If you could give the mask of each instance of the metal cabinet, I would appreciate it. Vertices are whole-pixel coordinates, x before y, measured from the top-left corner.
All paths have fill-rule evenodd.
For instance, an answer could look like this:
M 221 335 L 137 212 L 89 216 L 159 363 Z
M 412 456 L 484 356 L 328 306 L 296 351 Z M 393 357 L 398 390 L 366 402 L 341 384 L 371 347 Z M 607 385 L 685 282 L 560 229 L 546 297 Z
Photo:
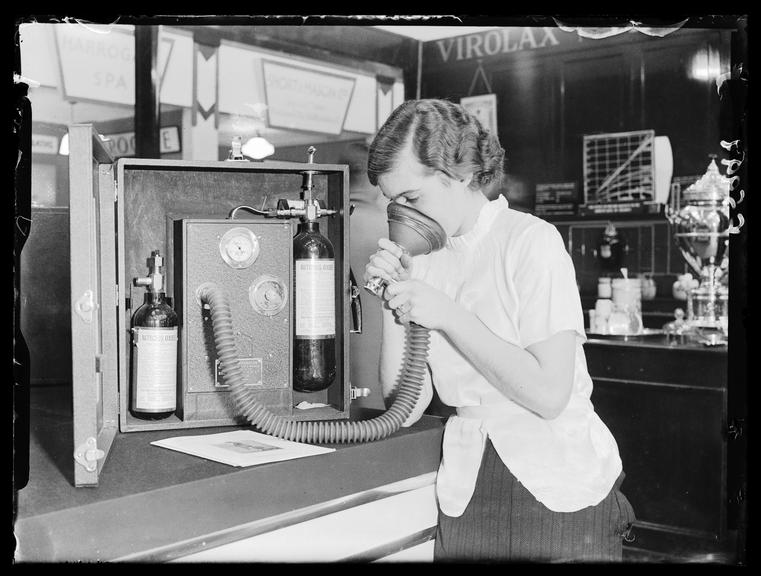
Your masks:
M 198 389 L 178 377 L 178 402 L 187 408 L 162 421 L 137 420 L 128 411 L 131 316 L 143 297 L 140 290 L 132 287 L 132 279 L 146 274 L 145 261 L 155 249 L 168 256 L 167 295 L 180 307 L 179 296 L 189 302 L 195 287 L 187 287 L 185 294 L 175 294 L 182 282 L 171 273 L 182 263 L 174 253 L 179 222 L 197 222 L 198 217 L 223 224 L 233 208 L 243 205 L 272 208 L 280 199 L 299 200 L 305 168 L 313 173 L 314 197 L 335 213 L 320 219 L 322 233 L 332 242 L 335 251 L 336 379 L 329 389 L 307 394 L 290 391 L 291 381 L 278 383 L 289 390 L 287 411 L 289 419 L 322 420 L 348 418 L 351 399 L 349 376 L 349 341 L 352 292 L 350 283 L 348 166 L 343 165 L 271 161 L 267 162 L 231 161 L 211 162 L 141 159 L 111 159 L 97 132 L 89 125 L 70 126 L 70 233 L 72 368 L 74 420 L 74 453 L 77 485 L 97 485 L 98 476 L 117 432 L 244 424 L 229 408 L 230 402 L 214 401 L 230 391 Z M 293 267 L 281 261 L 289 257 L 296 220 L 272 220 L 250 215 L 234 221 L 240 225 L 289 230 L 270 235 L 273 242 L 280 242 L 279 267 L 284 278 Z M 307 414 L 292 408 L 303 400 L 322 407 Z M 283 349 L 272 362 L 286 362 L 291 350 Z M 287 330 L 293 298 L 283 313 Z M 189 409 L 194 401 L 212 409 Z M 274 371 L 290 380 L 290 370 Z M 260 340 L 266 343 L 272 334 L 262 334 Z M 212 366 L 214 358 L 203 359 Z

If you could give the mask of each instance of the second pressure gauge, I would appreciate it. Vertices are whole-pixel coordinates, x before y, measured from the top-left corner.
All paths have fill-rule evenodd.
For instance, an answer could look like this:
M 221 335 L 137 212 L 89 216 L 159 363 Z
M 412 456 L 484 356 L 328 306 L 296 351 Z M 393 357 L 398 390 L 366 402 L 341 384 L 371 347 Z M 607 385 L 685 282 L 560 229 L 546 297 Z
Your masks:
M 221 256 L 226 263 L 233 268 L 239 269 L 248 267 L 255 262 L 259 254 L 260 249 L 258 239 L 250 229 L 242 227 L 236 227 L 229 230 L 222 236 L 219 247 Z

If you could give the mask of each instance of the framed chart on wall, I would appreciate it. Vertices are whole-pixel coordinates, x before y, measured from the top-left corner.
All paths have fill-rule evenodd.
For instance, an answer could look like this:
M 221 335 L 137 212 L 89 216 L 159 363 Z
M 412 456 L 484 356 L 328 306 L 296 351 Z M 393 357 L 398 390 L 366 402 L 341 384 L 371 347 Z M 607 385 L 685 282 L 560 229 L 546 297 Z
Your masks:
M 497 107 L 496 94 L 486 94 L 461 98 L 460 104 L 470 112 L 475 114 L 484 127 L 490 131 L 493 135 L 498 136 L 497 125 Z

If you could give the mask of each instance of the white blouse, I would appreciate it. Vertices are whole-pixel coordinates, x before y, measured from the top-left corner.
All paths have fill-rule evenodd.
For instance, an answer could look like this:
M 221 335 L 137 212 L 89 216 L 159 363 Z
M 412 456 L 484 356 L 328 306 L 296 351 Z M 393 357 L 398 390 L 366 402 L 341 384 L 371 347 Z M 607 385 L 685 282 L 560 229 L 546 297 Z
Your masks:
M 437 393 L 443 402 L 458 409 L 448 420 L 444 431 L 443 454 L 437 478 L 437 495 L 442 512 L 450 516 L 461 516 L 472 496 L 487 436 L 491 440 L 499 456 L 520 482 L 546 507 L 556 512 L 572 512 L 599 503 L 609 492 L 622 469 L 616 441 L 595 412 L 590 400 L 592 386 L 582 345 L 586 338 L 582 311 L 573 264 L 556 228 L 544 220 L 509 208 L 503 196 L 484 205 L 471 232 L 450 239 L 442 250 L 413 258 L 412 276 L 440 289 L 479 318 L 493 332 L 507 342 L 525 348 L 564 330 L 576 331 L 576 352 L 574 381 L 569 404 L 557 418 L 547 420 L 505 397 L 437 330 L 431 330 L 431 343 L 428 361 Z

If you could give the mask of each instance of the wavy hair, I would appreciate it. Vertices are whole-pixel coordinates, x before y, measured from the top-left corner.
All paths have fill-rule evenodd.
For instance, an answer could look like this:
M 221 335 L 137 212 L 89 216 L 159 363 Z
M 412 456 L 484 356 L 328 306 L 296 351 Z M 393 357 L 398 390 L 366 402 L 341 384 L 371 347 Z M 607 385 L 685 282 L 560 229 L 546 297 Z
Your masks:
M 440 171 L 460 181 L 468 173 L 474 173 L 470 186 L 474 190 L 493 183 L 498 184 L 503 178 L 505 153 L 497 138 L 485 129 L 477 117 L 458 104 L 439 99 L 407 100 L 394 110 L 376 135 L 369 149 L 367 174 L 371 184 L 376 187 L 379 177 L 392 169 L 400 152 L 411 137 L 413 151 L 421 164 L 434 171 Z

